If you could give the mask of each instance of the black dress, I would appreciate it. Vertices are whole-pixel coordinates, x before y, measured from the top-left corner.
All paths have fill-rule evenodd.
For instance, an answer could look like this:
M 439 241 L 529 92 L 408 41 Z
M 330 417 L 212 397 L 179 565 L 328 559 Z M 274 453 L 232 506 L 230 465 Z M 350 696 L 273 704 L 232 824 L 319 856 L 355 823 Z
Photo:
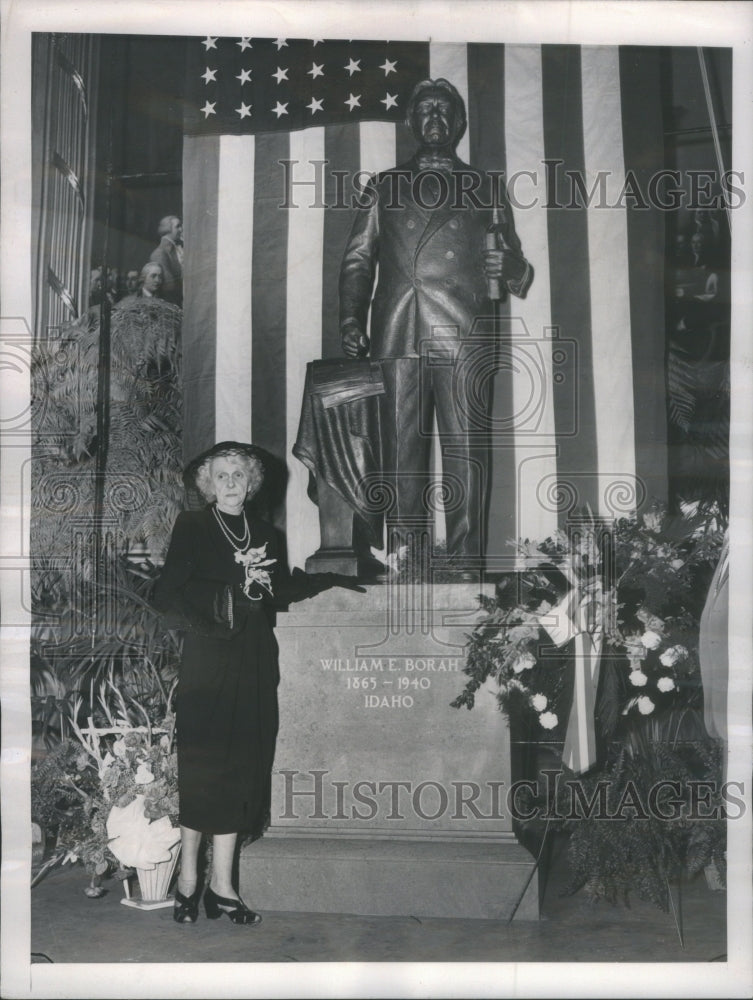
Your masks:
M 176 521 L 163 571 L 154 596 L 154 605 L 166 614 L 168 624 L 185 630 L 176 701 L 176 727 L 178 752 L 180 824 L 210 834 L 242 832 L 257 836 L 263 831 L 269 812 L 272 767 L 278 726 L 277 684 L 279 680 L 278 649 L 272 626 L 272 597 L 256 583 L 250 593 L 259 600 L 252 601 L 243 595 L 244 567 L 235 560 L 236 551 L 223 534 L 210 505 L 206 510 L 181 513 Z M 266 547 L 266 556 L 277 560 L 275 529 L 247 512 L 252 548 Z M 233 593 L 233 626 L 223 622 L 222 601 Z M 243 533 L 243 517 L 222 516 L 238 537 Z M 273 591 L 283 575 L 276 564 L 269 567 Z

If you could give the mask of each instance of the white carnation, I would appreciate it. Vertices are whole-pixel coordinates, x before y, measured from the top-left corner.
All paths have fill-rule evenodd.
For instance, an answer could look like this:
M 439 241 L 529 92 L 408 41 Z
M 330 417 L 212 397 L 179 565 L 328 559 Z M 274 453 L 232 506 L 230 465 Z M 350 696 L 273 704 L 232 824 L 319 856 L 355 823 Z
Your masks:
M 155 780 L 154 776 L 148 765 L 145 763 L 141 763 L 137 769 L 133 779 L 136 784 L 149 784 Z
M 657 533 L 661 530 L 662 520 L 661 515 L 655 512 L 650 512 L 643 515 L 643 519 L 644 527 L 649 531 Z
M 648 679 L 646 674 L 641 670 L 633 670 L 629 676 L 630 683 L 634 686 L 638 687 L 642 687 L 646 685 Z
M 646 649 L 652 650 L 657 649 L 660 645 L 662 640 L 660 634 L 648 628 L 640 638 L 641 642 Z
M 539 717 L 539 721 L 543 728 L 548 729 L 552 729 L 556 727 L 558 723 L 558 718 L 555 713 L 547 711 L 540 714 Z
M 638 698 L 636 703 L 640 713 L 644 715 L 648 715 L 653 711 L 655 706 L 652 700 L 648 696 L 643 696 Z
M 534 709 L 538 712 L 543 712 L 547 708 L 548 700 L 545 695 L 539 693 L 532 695 L 531 702 Z
M 657 681 L 657 687 L 660 692 L 669 692 L 675 688 L 675 683 L 672 677 L 666 676 L 661 676 Z
M 536 659 L 531 653 L 527 652 L 518 656 L 512 664 L 512 669 L 516 674 L 533 667 L 536 665 Z
M 665 650 L 660 657 L 660 662 L 667 667 L 671 667 L 687 657 L 688 653 L 686 648 L 681 645 L 675 645 Z

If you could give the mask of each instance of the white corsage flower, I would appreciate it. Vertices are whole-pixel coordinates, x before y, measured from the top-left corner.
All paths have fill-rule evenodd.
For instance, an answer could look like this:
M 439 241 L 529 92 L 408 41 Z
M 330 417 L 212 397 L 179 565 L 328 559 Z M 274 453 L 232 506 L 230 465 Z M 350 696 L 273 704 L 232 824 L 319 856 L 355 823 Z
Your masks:
M 637 699 L 637 706 L 640 713 L 644 715 L 650 714 L 655 708 L 654 702 L 647 696 L 642 696 Z
M 515 673 L 520 673 L 535 666 L 537 662 L 535 658 L 529 651 L 525 653 L 521 654 L 512 662 L 512 668 Z
M 272 594 L 271 580 L 269 571 L 265 568 L 274 564 L 277 559 L 267 558 L 266 554 L 267 542 L 264 545 L 256 548 L 249 548 L 244 552 L 236 551 L 235 556 L 235 561 L 243 565 L 245 570 L 245 581 L 243 587 L 244 594 L 250 599 L 259 599 L 251 597 L 250 590 L 255 583 Z
M 648 679 L 646 674 L 641 670 L 637 669 L 632 671 L 629 676 L 629 680 L 632 685 L 638 687 L 642 687 L 646 685 Z
M 662 639 L 658 633 L 651 629 L 647 629 L 639 639 L 646 649 L 651 650 L 655 650 L 660 646 Z
M 545 695 L 539 693 L 532 695 L 531 702 L 534 709 L 538 712 L 543 712 L 547 708 L 548 700 Z
M 554 728 L 558 725 L 558 718 L 555 713 L 548 711 L 540 714 L 539 717 L 539 721 L 543 728 L 550 730 Z
M 660 692 L 669 692 L 675 688 L 675 683 L 672 677 L 666 676 L 661 676 L 657 681 L 657 687 Z

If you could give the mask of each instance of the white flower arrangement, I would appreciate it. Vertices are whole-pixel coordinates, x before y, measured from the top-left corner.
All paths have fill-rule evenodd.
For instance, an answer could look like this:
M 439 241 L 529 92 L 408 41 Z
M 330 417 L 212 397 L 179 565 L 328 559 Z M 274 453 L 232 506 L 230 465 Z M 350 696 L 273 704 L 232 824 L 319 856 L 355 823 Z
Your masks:
M 601 676 L 616 670 L 615 682 L 609 688 L 611 731 L 620 715 L 648 715 L 670 708 L 698 686 L 684 683 L 697 672 L 697 613 L 693 598 L 699 569 L 706 573 L 716 558 L 721 535 L 712 525 L 704 534 L 675 523 L 660 507 L 641 517 L 604 521 L 588 511 L 574 519 L 573 531 L 558 530 L 544 542 L 517 541 L 518 569 L 503 581 L 495 598 L 481 600 L 485 615 L 471 637 L 466 674 L 472 679 L 452 705 L 472 707 L 475 692 L 489 676 L 497 680 L 499 707 L 509 716 L 533 713 L 543 728 L 555 728 L 557 713 L 565 710 L 559 699 L 568 688 L 565 678 L 579 641 L 587 656 L 601 657 Z
M 109 679 L 102 687 L 98 699 L 106 717 L 106 725 L 97 725 L 90 715 L 83 726 L 77 721 L 82 709 L 81 698 L 74 700 L 69 719 L 72 736 L 62 742 L 41 783 L 37 781 L 37 792 L 53 804 L 69 788 L 76 786 L 76 811 L 70 822 L 61 824 L 57 859 L 64 863 L 82 861 L 92 876 L 101 878 L 116 862 L 148 869 L 165 860 L 165 855 L 180 839 L 178 819 L 177 755 L 173 740 L 175 718 L 169 711 L 162 724 L 151 724 L 146 710 L 138 702 L 133 702 L 143 716 L 145 725 L 135 725 L 130 717 L 122 694 Z M 112 710 L 105 696 L 108 692 L 117 706 Z M 96 886 L 87 891 L 91 895 L 102 895 Z

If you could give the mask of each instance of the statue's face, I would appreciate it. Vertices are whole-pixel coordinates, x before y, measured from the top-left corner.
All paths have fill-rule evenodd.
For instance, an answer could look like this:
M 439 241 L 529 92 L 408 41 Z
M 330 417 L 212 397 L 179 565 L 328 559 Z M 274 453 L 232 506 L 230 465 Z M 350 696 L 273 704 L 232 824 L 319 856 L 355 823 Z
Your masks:
M 454 101 L 444 90 L 426 90 L 414 107 L 411 122 L 415 136 L 423 145 L 439 147 L 446 146 L 454 141 L 459 131 L 460 121 L 459 111 Z

